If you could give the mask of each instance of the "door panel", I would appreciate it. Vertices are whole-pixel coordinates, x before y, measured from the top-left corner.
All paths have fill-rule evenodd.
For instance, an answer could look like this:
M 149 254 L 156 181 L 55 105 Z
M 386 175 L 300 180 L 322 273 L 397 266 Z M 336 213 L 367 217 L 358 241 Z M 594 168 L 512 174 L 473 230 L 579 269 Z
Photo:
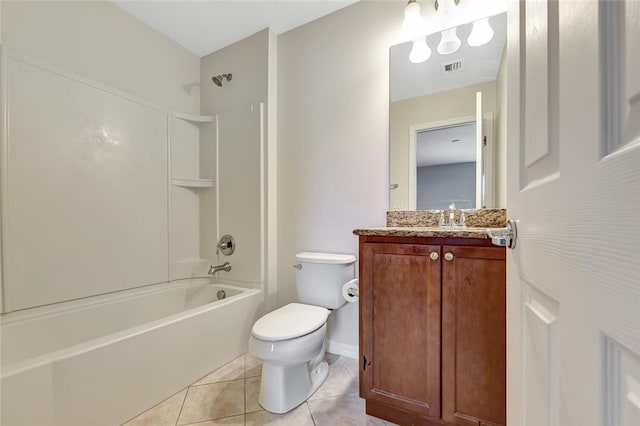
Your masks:
M 638 1 L 569 1 L 560 2 L 509 2 L 508 71 L 508 182 L 507 209 L 511 218 L 518 220 L 518 243 L 507 257 L 508 423 L 526 426 L 558 425 L 637 424 L 632 418 L 634 397 L 605 392 L 606 384 L 620 391 L 632 388 L 636 370 L 630 367 L 640 356 L 640 229 L 636 219 L 640 204 L 640 98 L 638 37 L 640 32 Z M 611 345 L 613 341 L 628 362 L 619 369 L 609 361 Z M 620 415 L 615 422 L 606 421 L 617 405 Z
M 523 135 L 521 140 L 522 148 L 521 167 L 523 171 L 521 189 L 538 181 L 558 173 L 559 151 L 557 132 L 558 90 L 558 2 L 538 1 L 527 1 L 523 14 L 523 19 L 526 24 L 521 33 L 523 48 L 520 55 L 524 73 L 527 77 L 521 87 L 521 99 L 528 104 L 524 112 L 522 125 Z
M 558 367 L 557 357 L 558 353 L 558 338 L 557 334 L 558 303 L 545 295 L 527 283 L 523 283 L 525 291 L 524 322 L 525 332 L 524 349 L 524 397 L 526 401 L 526 424 L 535 425 L 558 424 L 557 405 L 558 392 L 556 371 Z M 538 395 L 544 395 L 544 398 L 537 398 Z M 532 398 L 526 397 L 533 394 Z
M 603 47 L 601 54 L 601 64 L 603 96 L 603 101 L 601 111 L 601 119 L 603 123 L 603 154 L 607 155 L 636 140 L 640 137 L 640 78 L 640 53 L 637 48 L 640 43 L 640 31 L 638 31 L 638 23 L 640 19 L 640 3 L 636 1 L 626 2 L 617 2 L 602 2 L 599 8 L 600 22 L 600 37 Z
M 361 328 L 363 359 L 363 381 L 361 385 L 361 395 L 368 399 L 385 403 L 433 417 L 439 417 L 440 413 L 440 261 L 429 258 L 430 253 L 440 253 L 440 246 L 420 246 L 393 244 L 365 243 L 362 250 L 361 299 L 368 301 L 361 305 Z
M 605 425 L 640 425 L 640 358 L 610 338 L 605 338 L 606 351 L 605 356 L 606 373 L 607 380 L 605 391 L 607 397 L 605 409 Z

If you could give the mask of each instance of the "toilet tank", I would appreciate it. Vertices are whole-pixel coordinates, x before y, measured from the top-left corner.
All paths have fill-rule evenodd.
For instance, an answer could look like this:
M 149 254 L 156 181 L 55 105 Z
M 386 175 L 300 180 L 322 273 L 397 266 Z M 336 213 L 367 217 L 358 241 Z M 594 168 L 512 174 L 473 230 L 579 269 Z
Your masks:
M 330 309 L 337 309 L 346 302 L 342 296 L 342 286 L 354 278 L 355 263 L 356 259 L 355 255 L 310 252 L 304 252 L 296 255 L 297 266 L 296 277 L 296 283 L 297 295 L 300 302 Z

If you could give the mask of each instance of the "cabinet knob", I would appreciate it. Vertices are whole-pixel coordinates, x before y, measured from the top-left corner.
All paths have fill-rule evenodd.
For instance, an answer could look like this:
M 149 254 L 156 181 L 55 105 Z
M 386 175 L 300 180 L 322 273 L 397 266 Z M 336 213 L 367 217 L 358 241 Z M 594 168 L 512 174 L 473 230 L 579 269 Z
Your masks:
M 434 261 L 438 260 L 439 258 L 439 254 L 436 252 L 431 252 L 430 255 L 430 259 Z
M 449 261 L 453 260 L 454 256 L 451 252 L 447 252 L 444 256 L 445 260 Z

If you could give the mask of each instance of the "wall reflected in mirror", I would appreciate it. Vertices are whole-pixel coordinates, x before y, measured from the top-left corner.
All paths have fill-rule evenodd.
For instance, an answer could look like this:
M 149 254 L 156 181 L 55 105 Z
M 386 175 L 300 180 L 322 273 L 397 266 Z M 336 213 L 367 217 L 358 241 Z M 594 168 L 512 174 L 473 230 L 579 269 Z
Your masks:
M 440 40 L 440 33 L 427 36 L 427 42 L 433 53 L 426 62 L 416 64 L 409 61 L 412 42 L 392 46 L 390 52 L 390 210 L 443 210 L 454 202 L 457 208 L 506 207 L 506 62 L 503 56 L 506 39 L 506 12 L 489 18 L 495 36 L 490 42 L 480 47 L 470 47 L 466 41 L 472 30 L 471 22 L 457 27 L 457 34 L 463 42 L 459 50 L 449 55 L 440 55 L 435 48 Z M 478 91 L 482 93 L 481 101 L 476 105 Z

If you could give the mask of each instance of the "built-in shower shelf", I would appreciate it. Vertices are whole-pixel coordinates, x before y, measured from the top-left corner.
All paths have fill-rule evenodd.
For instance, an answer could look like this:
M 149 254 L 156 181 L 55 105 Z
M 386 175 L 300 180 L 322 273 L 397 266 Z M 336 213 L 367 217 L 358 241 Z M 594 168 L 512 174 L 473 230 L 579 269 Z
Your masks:
M 216 181 L 210 178 L 215 176 L 215 117 L 181 112 L 171 111 L 169 115 L 170 123 L 169 129 L 170 135 L 169 143 L 170 163 L 169 171 L 171 192 L 170 197 L 170 242 L 171 250 L 170 279 L 189 278 L 206 274 L 211 261 L 202 258 L 212 251 L 205 243 L 201 244 L 202 227 L 210 231 L 215 225 L 210 222 L 215 219 L 215 192 Z
M 190 114 L 182 113 L 173 111 L 172 113 L 173 117 L 188 121 L 196 124 L 207 123 L 213 122 L 214 118 L 213 116 L 206 116 Z
M 195 188 L 209 188 L 215 186 L 214 179 L 187 179 L 171 178 L 171 184 L 175 186 Z

